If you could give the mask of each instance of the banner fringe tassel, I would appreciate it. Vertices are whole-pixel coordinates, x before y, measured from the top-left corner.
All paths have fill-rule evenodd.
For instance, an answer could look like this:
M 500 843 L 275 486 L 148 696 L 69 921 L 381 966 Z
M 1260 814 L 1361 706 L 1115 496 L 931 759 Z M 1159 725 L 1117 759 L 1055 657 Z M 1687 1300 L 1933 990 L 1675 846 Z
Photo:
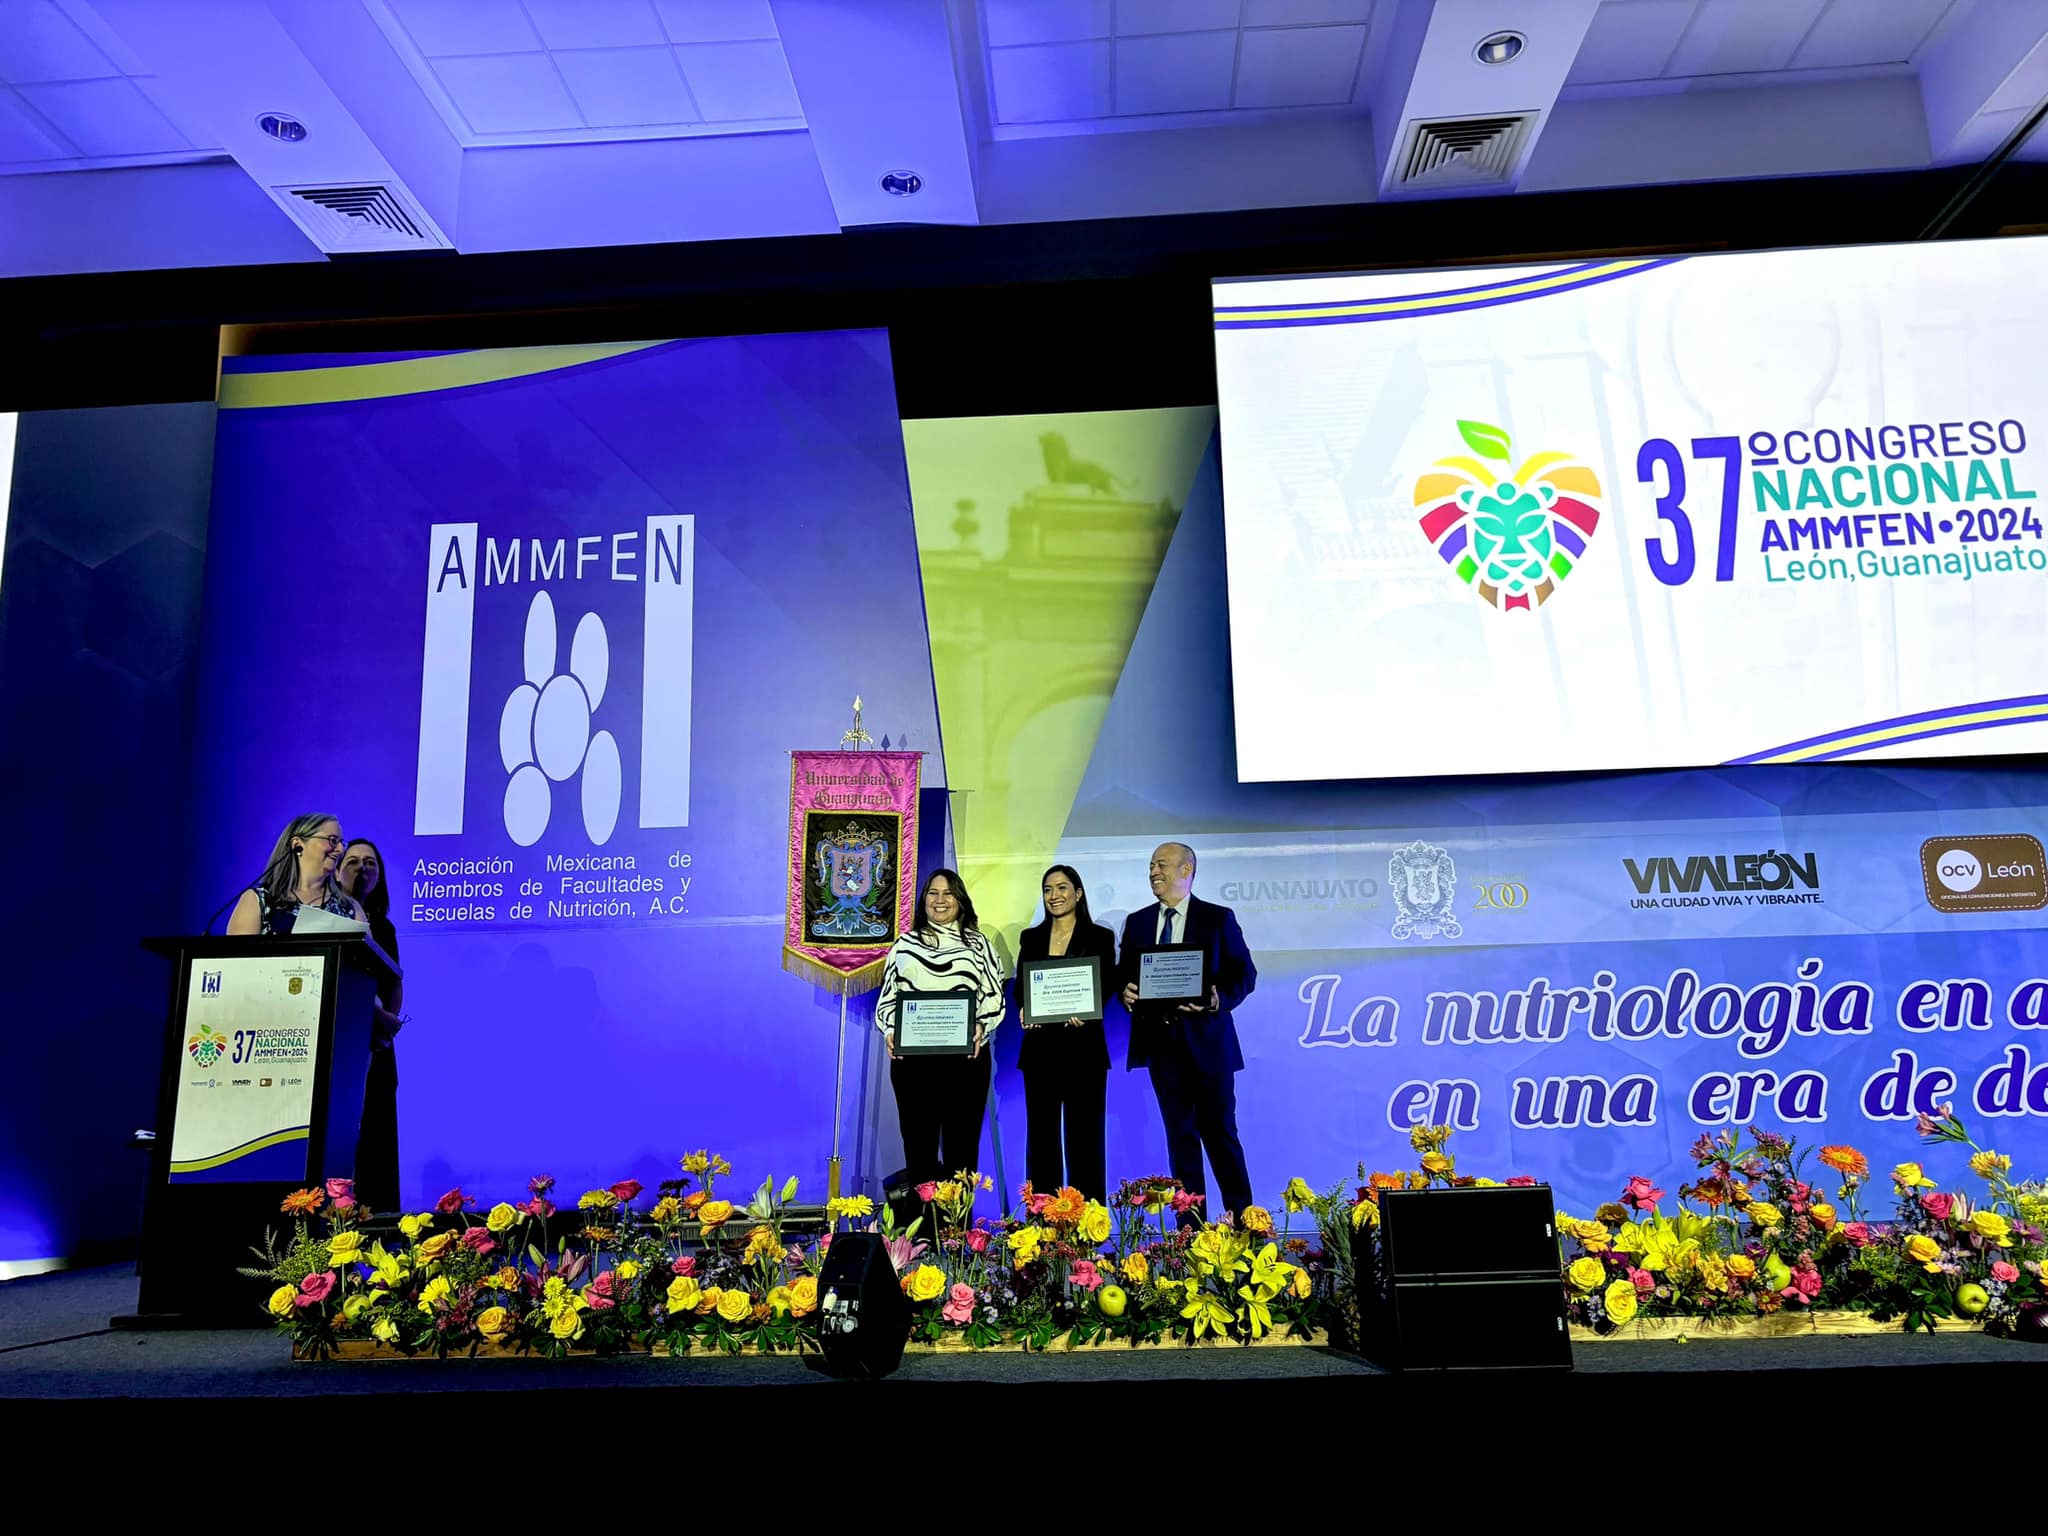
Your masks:
M 784 969 L 837 996 L 856 996 L 878 989 L 882 981 L 887 956 L 880 957 L 852 971 L 842 971 L 798 950 L 784 945 L 782 965 Z

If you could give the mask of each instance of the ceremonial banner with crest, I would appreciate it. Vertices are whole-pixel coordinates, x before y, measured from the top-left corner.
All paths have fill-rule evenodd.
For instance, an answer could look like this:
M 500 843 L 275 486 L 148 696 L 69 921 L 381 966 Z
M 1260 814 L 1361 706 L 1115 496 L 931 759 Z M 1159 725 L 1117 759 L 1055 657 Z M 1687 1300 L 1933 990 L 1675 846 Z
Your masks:
M 917 894 L 918 804 L 922 753 L 877 751 L 792 752 L 784 968 L 838 993 L 857 994 L 880 986 L 884 956 L 892 942 L 910 923 Z

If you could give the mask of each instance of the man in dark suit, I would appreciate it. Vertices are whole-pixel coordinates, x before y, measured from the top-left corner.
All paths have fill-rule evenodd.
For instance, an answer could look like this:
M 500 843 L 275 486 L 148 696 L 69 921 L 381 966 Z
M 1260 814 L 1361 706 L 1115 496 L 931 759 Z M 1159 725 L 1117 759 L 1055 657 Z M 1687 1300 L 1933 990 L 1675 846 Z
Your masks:
M 1223 1209 L 1236 1213 L 1255 1202 L 1236 1123 L 1234 1075 L 1245 1065 L 1232 1013 L 1254 989 L 1258 973 L 1232 909 L 1197 899 L 1191 894 L 1197 860 L 1191 847 L 1167 842 L 1152 853 L 1149 884 L 1157 901 L 1131 913 L 1124 924 L 1117 975 L 1132 1022 L 1128 1068 L 1148 1066 L 1165 1127 L 1171 1173 L 1188 1191 L 1205 1194 L 1204 1151 L 1219 1183 Z M 1212 985 L 1207 1000 L 1180 1004 L 1141 1003 L 1138 998 L 1139 954 L 1175 942 L 1204 946 Z

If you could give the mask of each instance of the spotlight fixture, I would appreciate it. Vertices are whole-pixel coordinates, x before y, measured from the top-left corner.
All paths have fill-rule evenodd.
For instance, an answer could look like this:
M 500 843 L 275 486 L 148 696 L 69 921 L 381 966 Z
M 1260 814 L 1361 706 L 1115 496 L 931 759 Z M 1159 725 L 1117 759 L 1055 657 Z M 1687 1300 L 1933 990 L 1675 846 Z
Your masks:
M 882 189 L 893 196 L 906 197 L 916 194 L 923 185 L 921 176 L 914 171 L 898 169 L 885 174 L 879 179 Z
M 258 116 L 257 126 L 267 136 L 284 143 L 292 144 L 304 141 L 308 136 L 308 130 L 304 124 L 291 116 L 280 113 L 270 112 Z
M 1513 31 L 1499 31 L 1484 38 L 1475 46 L 1474 55 L 1479 63 L 1491 65 L 1506 64 L 1519 56 L 1526 46 L 1527 39 L 1521 34 Z

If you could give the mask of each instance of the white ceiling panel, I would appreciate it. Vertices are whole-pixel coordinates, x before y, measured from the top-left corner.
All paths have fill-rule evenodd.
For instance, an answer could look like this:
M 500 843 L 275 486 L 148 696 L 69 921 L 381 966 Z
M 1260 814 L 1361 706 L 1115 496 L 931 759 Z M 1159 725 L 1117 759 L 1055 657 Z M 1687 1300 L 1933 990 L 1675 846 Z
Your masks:
M 1115 24 L 1119 36 L 1132 36 L 1150 33 L 1183 32 L 1237 28 L 1240 18 L 1241 0 L 1116 0 Z
M 1696 10 L 1697 0 L 1609 0 L 1596 14 L 1567 78 L 1568 85 L 1654 79 L 1662 74 Z
M 0 0 L 0 80 L 17 84 L 75 80 L 114 76 L 123 72 L 50 0 Z
M 1223 110 L 1230 105 L 1237 38 L 1235 30 L 1153 35 L 1120 39 L 1115 46 L 1115 111 L 1122 116 Z
M 671 49 L 635 47 L 565 51 L 555 54 L 555 62 L 586 123 L 595 127 L 646 127 L 697 122 L 701 119 Z
M 1247 31 L 1243 36 L 1238 65 L 1234 105 L 1243 108 L 1277 108 L 1345 104 L 1353 98 L 1367 28 L 1361 25 L 1297 27 Z
M 768 0 L 654 0 L 655 7 L 671 43 L 747 41 L 777 38 L 778 30 Z
M 584 127 L 583 120 L 553 59 L 544 52 L 442 58 L 433 65 L 436 74 L 470 129 L 479 135 L 523 133 Z
M 552 50 L 624 47 L 658 45 L 668 41 L 660 19 L 649 0 L 521 0 L 544 45 Z
M 460 55 L 537 50 L 543 46 L 519 0 L 384 0 L 420 52 L 430 58 Z
M 801 115 L 801 105 L 779 41 L 687 45 L 675 50 L 698 107 L 707 122 L 731 122 L 795 119 Z
M 1111 36 L 1114 29 L 1115 0 L 984 0 L 984 40 L 990 48 L 1089 40 Z
M 1791 58 L 1793 68 L 1842 68 L 1903 63 L 1912 58 L 1916 50 L 1953 7 L 1953 0 L 1831 0 Z
M 1247 27 L 1366 22 L 1372 17 L 1373 0 L 1245 0 L 1242 24 Z
M 1111 43 L 1104 41 L 1001 48 L 992 51 L 991 66 L 998 120 L 1007 123 L 1038 123 L 1082 120 L 1105 116 L 1113 110 Z
M 18 86 L 20 95 L 88 158 L 118 158 L 176 153 L 192 147 L 181 132 L 127 78 L 119 78 Z
M 1702 0 L 1666 67 L 1667 77 L 1693 77 L 1783 70 L 1819 15 L 1827 0 Z

